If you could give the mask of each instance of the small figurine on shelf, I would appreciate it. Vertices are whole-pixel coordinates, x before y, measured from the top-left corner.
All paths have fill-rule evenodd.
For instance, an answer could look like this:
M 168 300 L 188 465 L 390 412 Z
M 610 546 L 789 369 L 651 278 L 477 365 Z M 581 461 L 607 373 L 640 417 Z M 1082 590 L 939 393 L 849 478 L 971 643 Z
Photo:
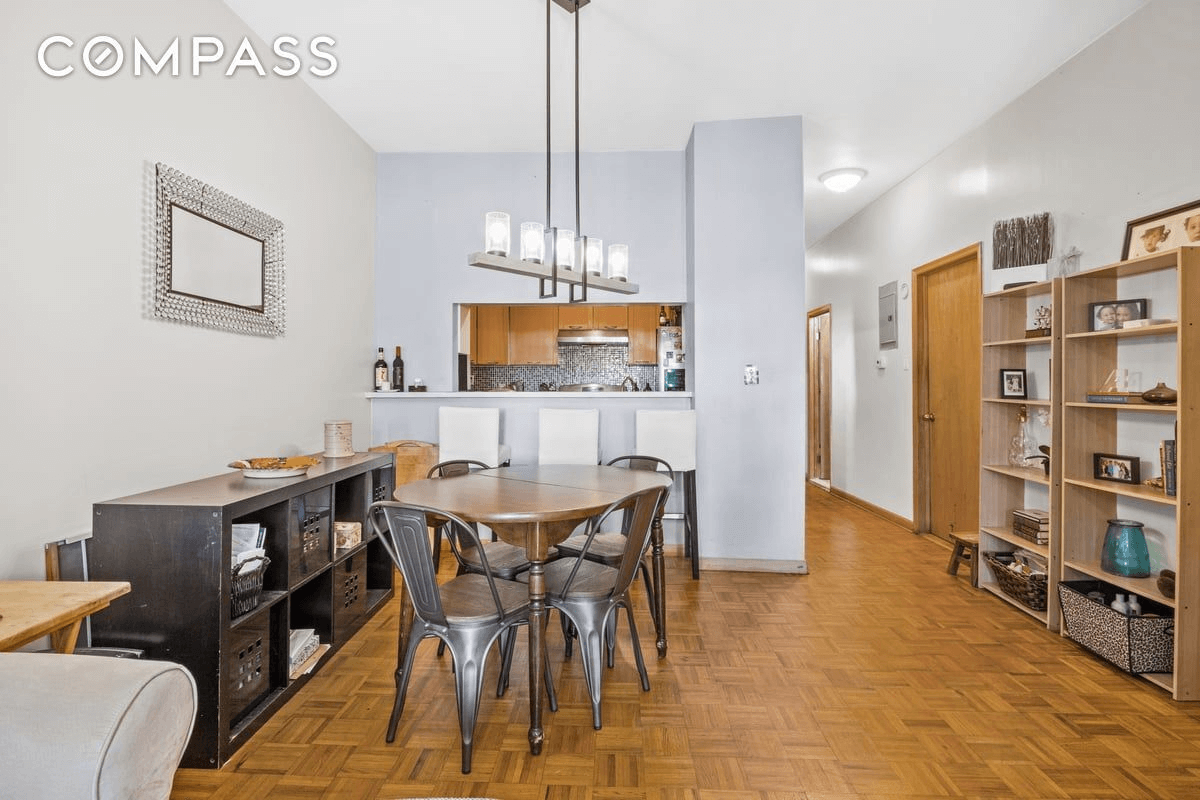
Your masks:
M 1025 331 L 1025 338 L 1035 338 L 1051 336 L 1052 311 L 1050 306 L 1038 306 L 1034 313 L 1034 327 Z

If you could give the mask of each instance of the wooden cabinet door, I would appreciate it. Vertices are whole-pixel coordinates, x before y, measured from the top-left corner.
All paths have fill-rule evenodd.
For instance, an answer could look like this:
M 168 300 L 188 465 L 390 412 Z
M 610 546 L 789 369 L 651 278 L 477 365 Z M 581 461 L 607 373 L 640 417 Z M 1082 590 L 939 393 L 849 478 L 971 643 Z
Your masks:
M 638 304 L 628 306 L 629 354 L 628 364 L 655 364 L 657 357 L 657 339 L 658 306 L 651 304 Z
M 475 307 L 472 341 L 475 346 L 472 357 L 473 364 L 502 365 L 509 363 L 509 307 L 500 305 L 480 305 Z
M 563 305 L 558 307 L 558 324 L 560 329 L 591 329 L 593 325 L 593 315 L 591 306 L 577 305 Z
M 624 330 L 629 326 L 627 306 L 622 305 L 596 305 L 592 311 L 594 328 Z
M 558 361 L 557 334 L 558 318 L 558 308 L 550 305 L 538 305 L 536 306 L 511 306 L 509 310 L 509 364 L 518 364 L 556 365 Z

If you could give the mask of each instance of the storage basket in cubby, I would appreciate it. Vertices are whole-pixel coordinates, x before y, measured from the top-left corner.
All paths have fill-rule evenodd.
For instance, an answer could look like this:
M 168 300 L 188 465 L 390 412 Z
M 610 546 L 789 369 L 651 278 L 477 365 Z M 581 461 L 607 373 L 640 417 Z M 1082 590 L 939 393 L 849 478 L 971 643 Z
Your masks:
M 1174 622 L 1172 608 L 1139 596 L 1143 616 L 1128 616 L 1113 609 L 1109 606 L 1118 591 L 1116 587 L 1096 580 L 1060 581 L 1058 591 L 1067 636 L 1091 651 L 1125 671 L 1134 674 L 1171 672 L 1173 668 L 1173 648 Z M 1103 603 L 1088 596 L 1092 592 L 1101 592 L 1104 596 Z
M 270 559 L 265 556 L 255 556 L 232 568 L 231 601 L 231 616 L 235 618 L 252 610 L 258 606 L 263 586 L 263 579 L 266 568 L 270 563 Z M 245 565 L 254 565 L 247 569 Z
M 1003 593 L 1031 609 L 1037 611 L 1045 611 L 1047 607 L 1047 576 L 1043 574 L 1022 575 L 1008 568 L 1013 561 L 1012 553 L 986 552 L 983 555 Z

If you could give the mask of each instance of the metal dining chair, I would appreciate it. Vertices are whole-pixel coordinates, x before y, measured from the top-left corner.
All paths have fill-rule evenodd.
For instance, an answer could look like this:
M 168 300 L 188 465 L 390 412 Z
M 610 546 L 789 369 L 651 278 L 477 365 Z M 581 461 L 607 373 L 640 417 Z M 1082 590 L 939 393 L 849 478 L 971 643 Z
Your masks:
M 493 540 L 482 544 L 488 555 L 487 561 L 492 575 L 511 581 L 531 567 L 523 548 Z M 439 522 L 436 518 L 433 560 L 436 569 L 440 562 L 443 537 L 450 541 L 458 564 L 456 575 L 471 572 L 482 573 L 479 556 L 471 547 L 454 546 L 452 526 Z M 491 467 L 484 462 L 468 459 L 457 459 L 440 462 L 431 467 L 426 478 L 452 478 Z M 478 533 L 478 527 L 473 525 L 474 530 Z
M 629 495 L 615 502 L 589 524 L 583 548 L 578 557 L 560 558 L 546 567 L 545 576 L 547 604 L 569 619 L 578 633 L 586 680 L 592 705 L 594 728 L 601 729 L 601 709 L 600 704 L 605 638 L 615 637 L 615 619 L 619 609 L 624 609 L 628 620 L 635 659 L 644 692 L 650 688 L 629 597 L 629 590 L 649 540 L 652 523 L 666 487 L 653 487 Z M 624 550 L 617 566 L 611 567 L 589 559 L 588 554 L 606 519 L 617 513 L 624 513 L 628 519 Z
M 416 649 L 425 638 L 437 638 L 449 647 L 453 660 L 462 747 L 462 773 L 471 772 L 473 735 L 481 698 L 483 678 L 489 651 L 499 638 L 528 623 L 529 604 L 528 585 L 494 577 L 489 570 L 487 554 L 474 529 L 461 518 L 441 510 L 382 500 L 371 505 L 369 519 L 381 544 L 401 573 L 415 615 L 406 648 L 397 650 L 396 693 L 385 740 L 392 743 L 404 707 Z M 439 586 L 426 530 L 432 514 L 455 526 L 455 540 L 470 543 L 478 550 L 482 571 L 457 576 Z M 546 685 L 551 710 L 558 709 L 548 662 L 544 660 Z
M 587 532 L 575 534 L 556 546 L 560 558 L 581 557 L 611 567 L 618 567 L 624 554 L 629 533 L 630 515 L 623 513 L 619 530 L 600 531 L 595 534 L 591 547 L 584 552 L 587 536 Z M 663 471 L 673 484 L 674 473 L 670 465 L 662 459 L 651 456 L 626 455 L 609 460 L 606 466 L 621 466 L 625 468 L 652 471 Z M 637 568 L 643 579 L 657 635 L 662 633 L 657 611 L 659 604 L 656 599 L 661 588 L 654 585 L 652 568 L 648 561 L 648 549 L 642 553 Z M 669 485 L 664 492 L 655 514 L 655 520 L 660 520 L 670 492 Z M 612 667 L 614 663 L 615 636 L 608 638 L 608 667 Z M 569 659 L 571 654 L 572 631 L 564 629 L 565 655 Z

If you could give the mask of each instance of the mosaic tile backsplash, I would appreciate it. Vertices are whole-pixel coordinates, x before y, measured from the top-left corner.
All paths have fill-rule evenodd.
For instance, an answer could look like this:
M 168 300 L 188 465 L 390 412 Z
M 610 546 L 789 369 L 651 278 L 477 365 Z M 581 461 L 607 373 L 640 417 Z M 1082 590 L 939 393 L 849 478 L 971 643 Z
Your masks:
M 640 390 L 648 383 L 654 391 L 658 389 L 658 368 L 653 365 L 628 365 L 628 345 L 560 345 L 558 349 L 559 365 L 511 365 L 503 366 L 483 365 L 470 367 L 474 391 L 484 391 L 523 381 L 525 391 L 537 391 L 541 383 L 558 385 L 588 383 L 619 384 L 628 376 L 636 380 Z

